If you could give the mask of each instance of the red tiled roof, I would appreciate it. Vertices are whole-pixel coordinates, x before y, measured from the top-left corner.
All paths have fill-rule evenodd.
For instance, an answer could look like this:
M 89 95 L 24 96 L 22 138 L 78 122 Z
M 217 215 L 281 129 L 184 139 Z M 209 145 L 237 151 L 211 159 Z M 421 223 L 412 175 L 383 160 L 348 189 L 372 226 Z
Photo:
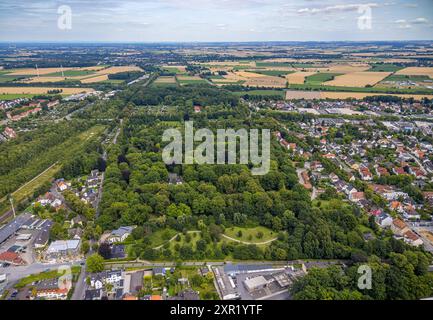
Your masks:
M 0 254 L 0 261 L 3 261 L 18 265 L 19 264 L 23 264 L 27 263 L 20 257 L 20 255 L 14 252 L 4 252 Z
M 406 224 L 400 219 L 397 218 L 393 220 L 393 225 L 396 227 L 400 229 L 404 229 L 406 226 Z

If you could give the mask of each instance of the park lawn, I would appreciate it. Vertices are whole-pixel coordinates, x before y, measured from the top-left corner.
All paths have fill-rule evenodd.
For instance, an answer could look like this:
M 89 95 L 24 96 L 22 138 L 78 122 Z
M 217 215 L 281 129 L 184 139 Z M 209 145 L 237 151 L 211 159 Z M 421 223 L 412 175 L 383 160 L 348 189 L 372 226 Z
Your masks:
M 52 279 L 57 278 L 65 274 L 65 269 L 63 273 L 59 273 L 59 271 L 57 270 L 52 270 L 50 271 L 45 271 L 38 274 L 33 274 L 19 280 L 19 281 L 14 287 L 18 289 L 24 287 L 33 283 L 34 282 L 48 279 Z M 81 271 L 81 267 L 79 266 L 72 266 L 71 269 L 72 276 L 74 277 L 80 273 Z
M 224 234 L 234 239 L 241 241 L 248 242 L 253 244 L 267 241 L 273 239 L 277 237 L 277 233 L 265 227 L 261 226 L 259 226 L 252 228 L 234 227 L 226 228 Z M 263 236 L 259 239 L 257 236 L 259 232 L 263 232 Z M 238 234 L 240 230 L 243 234 L 240 238 Z M 225 241 L 229 239 L 223 238 Z
M 405 68 L 400 66 L 392 64 L 373 64 L 369 70 L 366 71 L 375 72 L 395 72 Z
M 162 245 L 169 241 L 172 237 L 176 235 L 177 231 L 173 230 L 175 229 L 166 228 L 166 229 L 157 230 L 150 235 L 145 238 L 150 240 L 150 247 L 154 248 Z
M 170 243 L 170 248 L 174 253 L 176 244 L 179 244 L 181 248 L 184 245 L 192 245 L 193 249 L 196 250 L 196 242 L 202 238 L 200 232 L 198 231 L 196 232 L 192 232 L 188 233 L 190 238 L 190 240 L 188 243 L 186 240 L 186 235 L 182 234 L 184 233 L 179 233 L 179 240 L 178 242 L 177 237 L 172 241 Z
M 313 75 L 312 75 L 305 78 L 305 83 L 308 84 L 315 85 L 319 85 L 323 83 L 324 82 L 332 80 L 337 76 L 341 75 L 341 73 L 318 73 Z

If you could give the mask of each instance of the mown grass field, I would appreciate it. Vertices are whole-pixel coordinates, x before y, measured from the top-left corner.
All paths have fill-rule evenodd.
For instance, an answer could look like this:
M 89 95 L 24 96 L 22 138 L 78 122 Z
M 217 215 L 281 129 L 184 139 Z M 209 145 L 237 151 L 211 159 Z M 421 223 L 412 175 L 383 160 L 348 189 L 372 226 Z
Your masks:
M 256 226 L 258 227 L 250 228 L 236 227 L 226 228 L 224 234 L 234 239 L 245 242 L 252 243 L 260 243 L 268 241 L 273 239 L 277 237 L 277 234 L 271 230 L 265 227 L 261 226 Z M 238 233 L 241 232 L 241 235 Z

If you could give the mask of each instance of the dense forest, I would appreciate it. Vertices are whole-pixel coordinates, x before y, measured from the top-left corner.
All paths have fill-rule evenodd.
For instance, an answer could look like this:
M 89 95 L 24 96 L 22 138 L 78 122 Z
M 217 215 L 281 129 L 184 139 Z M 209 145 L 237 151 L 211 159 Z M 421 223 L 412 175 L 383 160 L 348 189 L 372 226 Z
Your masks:
M 249 165 L 166 165 L 162 162 L 161 153 L 164 146 L 161 137 L 165 129 L 174 127 L 182 129 L 185 118 L 212 130 L 219 128 L 269 128 L 273 131 L 281 128 L 279 122 L 269 113 L 248 116 L 248 109 L 240 104 L 235 108 L 227 104 L 223 93 L 218 104 L 206 106 L 206 113 L 194 114 L 186 99 L 178 108 L 167 109 L 162 113 L 160 107 L 147 108 L 135 107 L 131 109 L 129 117 L 125 120 L 119 144 L 109 150 L 104 191 L 98 224 L 105 230 L 124 225 L 138 225 L 128 242 L 130 256 L 150 260 L 240 259 L 275 260 L 315 259 L 337 259 L 349 266 L 343 271 L 337 266 L 312 272 L 293 288 L 294 297 L 300 299 L 336 298 L 415 298 L 431 294 L 431 277 L 425 273 L 431 257 L 421 249 L 408 246 L 404 242 L 394 239 L 390 233 L 382 230 L 360 209 L 336 197 L 322 197 L 318 200 L 311 201 L 309 192 L 299 184 L 294 165 L 287 157 L 287 152 L 275 139 L 271 147 L 271 171 L 263 176 L 252 176 Z M 277 239 L 265 246 L 224 241 L 225 233 L 234 228 L 252 228 L 259 226 L 266 227 Z M 360 263 L 373 263 L 380 274 L 383 288 L 378 288 L 375 292 L 363 293 L 356 290 L 354 268 Z M 165 90 L 158 95 L 150 89 L 131 98 L 136 102 L 148 104 L 144 97 L 168 98 Z M 405 288 L 390 284 L 397 277 L 404 283 Z M 363 238 L 365 230 L 371 231 L 374 237 L 368 241 Z M 183 183 L 169 183 L 173 176 Z M 162 245 L 156 246 L 155 238 L 162 238 Z M 173 246 L 169 240 L 173 236 L 177 236 Z

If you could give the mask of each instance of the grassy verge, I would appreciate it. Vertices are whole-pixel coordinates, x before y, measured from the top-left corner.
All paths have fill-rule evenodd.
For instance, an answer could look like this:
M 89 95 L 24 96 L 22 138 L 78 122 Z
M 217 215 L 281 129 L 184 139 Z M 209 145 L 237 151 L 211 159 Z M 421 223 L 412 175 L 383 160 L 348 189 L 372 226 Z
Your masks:
M 42 272 L 38 274 L 33 274 L 21 279 L 20 280 L 14 287 L 18 289 L 22 288 L 35 282 L 38 281 L 57 278 L 65 274 L 66 271 L 60 274 L 58 270 L 50 270 L 52 271 L 48 271 Z M 76 277 L 81 271 L 81 267 L 79 266 L 72 266 L 71 271 L 73 277 Z

